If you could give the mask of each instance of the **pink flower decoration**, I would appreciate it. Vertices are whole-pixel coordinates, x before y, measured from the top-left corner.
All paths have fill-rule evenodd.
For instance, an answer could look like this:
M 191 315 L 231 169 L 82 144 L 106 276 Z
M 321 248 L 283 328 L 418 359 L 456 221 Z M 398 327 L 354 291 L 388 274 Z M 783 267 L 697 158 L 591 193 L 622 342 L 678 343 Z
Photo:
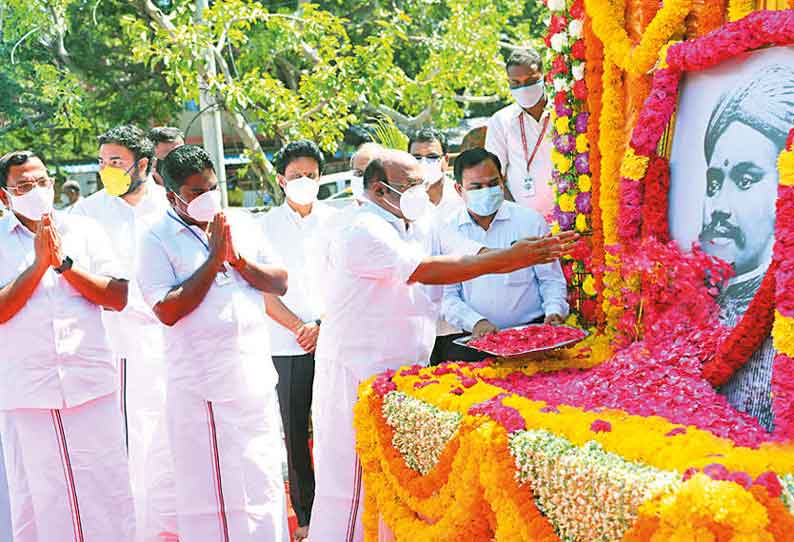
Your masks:
M 610 423 L 606 421 L 598 419 L 593 422 L 590 427 L 591 431 L 596 433 L 603 432 L 611 432 L 612 428 Z

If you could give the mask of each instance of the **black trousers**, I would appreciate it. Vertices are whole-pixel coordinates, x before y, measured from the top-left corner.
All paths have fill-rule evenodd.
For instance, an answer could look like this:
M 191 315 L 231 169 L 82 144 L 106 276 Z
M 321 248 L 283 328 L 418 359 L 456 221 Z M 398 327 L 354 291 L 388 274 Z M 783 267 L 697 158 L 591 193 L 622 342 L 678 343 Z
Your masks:
M 306 354 L 298 356 L 273 356 L 273 361 L 279 377 L 277 389 L 283 426 L 285 432 L 288 463 L 288 473 L 291 502 L 300 526 L 308 526 L 315 493 L 315 478 L 309 446 L 309 430 L 314 372 L 314 354 Z

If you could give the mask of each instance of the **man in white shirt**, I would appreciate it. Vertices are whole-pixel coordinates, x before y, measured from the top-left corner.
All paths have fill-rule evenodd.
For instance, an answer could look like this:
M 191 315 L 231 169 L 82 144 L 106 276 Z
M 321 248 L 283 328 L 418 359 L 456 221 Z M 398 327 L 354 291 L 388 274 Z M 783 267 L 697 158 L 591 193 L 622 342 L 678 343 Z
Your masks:
M 290 497 L 298 522 L 298 529 L 293 536 L 299 540 L 307 537 L 315 486 L 314 473 L 309 445 L 309 430 L 314 374 L 314 353 L 324 311 L 320 291 L 323 279 L 315 272 L 316 241 L 335 213 L 334 209 L 316 200 L 324 161 L 323 154 L 314 142 L 300 140 L 287 144 L 275 158 L 278 183 L 286 193 L 286 201 L 263 216 L 262 221 L 265 237 L 269 239 L 277 261 L 285 267 L 289 276 L 290 288 L 283 297 L 265 293 L 267 313 L 270 317 L 270 338 L 273 361 L 279 376 L 277 388 L 283 427 L 286 435 Z
M 286 271 L 269 265 L 270 251 L 254 221 L 241 211 L 228 215 L 221 211 L 218 184 L 211 160 L 202 148 L 186 144 L 172 151 L 162 163 L 171 209 L 148 231 L 141 243 L 137 275 L 144 297 L 166 328 L 165 332 L 168 355 L 167 419 L 175 470 L 179 537 L 188 542 L 263 542 L 287 542 L 286 506 L 281 469 L 282 450 L 275 395 L 277 377 L 269 353 L 268 331 L 263 293 L 285 294 L 287 281 Z
M 119 403 L 125 418 L 133 494 L 135 498 L 139 542 L 159 541 L 167 532 L 175 537 L 177 528 L 173 482 L 173 469 L 164 421 L 165 397 L 165 357 L 162 326 L 143 299 L 135 274 L 138 244 L 145 231 L 164 217 L 168 206 L 164 189 L 150 178 L 154 146 L 138 127 L 126 125 L 113 128 L 99 137 L 99 174 L 106 187 L 84 199 L 74 208 L 73 213 L 95 219 L 112 241 L 111 249 L 121 266 L 123 277 L 129 281 L 129 302 L 123 312 L 103 312 L 103 320 L 118 363 L 121 386 Z
M 177 128 L 173 127 L 158 126 L 151 129 L 148 134 L 148 138 L 154 145 L 154 162 L 151 168 L 151 173 L 153 178 L 157 184 L 164 187 L 164 182 L 160 172 L 159 163 L 174 149 L 185 144 L 183 132 Z
M 511 93 L 516 102 L 498 111 L 489 120 L 486 137 L 485 148 L 496 155 L 502 164 L 502 174 L 505 178 L 507 186 L 517 204 L 535 210 L 545 217 L 549 216 L 554 208 L 554 193 L 552 185 L 552 169 L 551 154 L 553 147 L 551 135 L 550 114 L 546 111 L 547 101 L 544 92 L 541 57 L 534 49 L 513 52 L 508 59 L 506 67 Z
M 327 253 L 327 283 L 334 286 L 329 292 L 317 347 L 312 411 L 317 482 L 310 534 L 312 542 L 362 541 L 363 537 L 361 526 L 361 466 L 354 451 L 353 410 L 360 382 L 377 373 L 415 362 L 427 363 L 435 337 L 436 308 L 422 285 L 456 283 L 489 273 L 507 273 L 533 264 L 551 261 L 567 250 L 575 235 L 568 234 L 536 240 L 522 240 L 504 250 L 489 251 L 478 245 L 479 254 L 458 256 L 429 256 L 423 242 L 406 237 L 413 223 L 430 205 L 424 185 L 423 170 L 415 158 L 403 151 L 385 151 L 366 168 L 364 179 L 366 203 L 351 212 L 346 223 L 332 239 Z M 459 244 L 464 254 L 472 250 L 472 243 L 463 239 Z
M 63 185 L 61 189 L 61 202 L 63 206 L 61 210 L 65 212 L 69 212 L 74 209 L 75 205 L 82 201 L 81 190 L 80 184 L 74 180 L 68 180 Z
M 419 161 L 423 169 L 425 182 L 430 202 L 434 205 L 429 217 L 432 223 L 432 227 L 441 228 L 450 217 L 463 207 L 463 201 L 456 190 L 454 181 L 446 176 L 448 164 L 448 148 L 446 136 L 441 132 L 433 128 L 425 127 L 414 133 L 409 140 L 407 151 Z M 445 351 L 453 338 L 459 336 L 461 330 L 452 326 L 440 317 L 437 323 L 437 335 L 430 360 L 431 365 L 436 365 L 441 362 Z M 432 300 L 440 306 L 444 289 L 439 286 L 430 286 L 429 290 Z
M 117 373 L 101 320 L 102 309 L 122 311 L 127 303 L 128 282 L 117 278 L 121 274 L 109 248 L 110 241 L 92 220 L 53 211 L 54 185 L 43 162 L 29 151 L 12 152 L 0 158 L 0 199 L 11 211 L 0 222 L 0 344 L 7 350 L 0 366 L 0 433 L 5 447 L 15 540 L 56 542 L 100 540 L 131 542 L 136 528 L 121 416 L 115 397 L 118 386 Z
M 505 275 L 487 275 L 444 287 L 443 315 L 450 323 L 471 333 L 475 338 L 506 328 L 531 323 L 562 324 L 568 311 L 566 282 L 558 260 L 517 270 Z M 456 160 L 454 170 L 457 189 L 467 204 L 447 226 L 467 238 L 494 248 L 506 248 L 523 238 L 541 238 L 549 234 L 549 229 L 544 219 L 535 211 L 504 200 L 503 182 L 498 157 L 483 149 L 471 149 L 460 154 Z M 452 351 L 449 359 L 458 359 L 460 352 Z

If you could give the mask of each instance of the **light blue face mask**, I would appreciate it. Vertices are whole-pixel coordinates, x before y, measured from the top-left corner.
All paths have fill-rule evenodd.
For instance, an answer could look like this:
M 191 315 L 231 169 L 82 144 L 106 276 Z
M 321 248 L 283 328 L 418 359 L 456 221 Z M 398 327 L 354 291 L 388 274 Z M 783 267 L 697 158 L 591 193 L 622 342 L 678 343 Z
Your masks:
M 474 190 L 466 191 L 467 206 L 472 212 L 479 216 L 490 216 L 494 214 L 498 211 L 504 200 L 504 193 L 501 185 Z

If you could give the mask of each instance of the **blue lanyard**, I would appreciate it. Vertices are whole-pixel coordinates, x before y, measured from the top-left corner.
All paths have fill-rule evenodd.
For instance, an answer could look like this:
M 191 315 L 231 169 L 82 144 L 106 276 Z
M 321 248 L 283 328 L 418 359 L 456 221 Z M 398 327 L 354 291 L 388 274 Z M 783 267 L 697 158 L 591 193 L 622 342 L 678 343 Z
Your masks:
M 182 225 L 186 227 L 186 228 L 205 248 L 210 253 L 210 249 L 208 243 L 204 241 L 204 239 L 192 229 L 193 228 L 181 219 L 179 217 L 175 216 L 169 211 L 167 214 L 168 216 Z

